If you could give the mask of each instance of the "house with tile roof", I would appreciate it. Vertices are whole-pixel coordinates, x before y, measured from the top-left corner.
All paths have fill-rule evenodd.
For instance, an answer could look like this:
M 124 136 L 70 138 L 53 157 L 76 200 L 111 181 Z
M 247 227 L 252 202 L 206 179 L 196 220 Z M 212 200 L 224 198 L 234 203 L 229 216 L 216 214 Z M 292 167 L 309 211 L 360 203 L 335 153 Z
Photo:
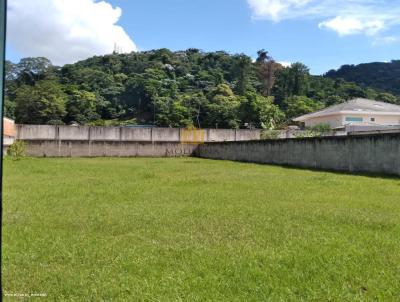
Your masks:
M 293 121 L 301 123 L 306 127 L 310 127 L 322 124 L 329 124 L 332 129 L 342 129 L 350 127 L 378 128 L 400 126 L 400 106 L 398 105 L 360 98 L 356 98 L 346 102 L 328 107 L 319 111 L 294 118 Z

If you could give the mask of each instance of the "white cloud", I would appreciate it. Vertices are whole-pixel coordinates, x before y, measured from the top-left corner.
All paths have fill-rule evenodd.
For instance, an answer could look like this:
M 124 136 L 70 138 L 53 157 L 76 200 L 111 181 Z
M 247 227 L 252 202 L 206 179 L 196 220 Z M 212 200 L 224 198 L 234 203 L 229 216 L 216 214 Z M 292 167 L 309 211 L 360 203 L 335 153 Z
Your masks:
M 258 19 L 267 19 L 275 22 L 287 19 L 314 19 L 320 21 L 319 28 L 335 31 L 341 36 L 357 34 L 364 34 L 373 36 L 400 24 L 400 6 L 395 3 L 399 0 L 246 0 L 253 12 L 253 18 Z
M 112 53 L 115 43 L 125 52 L 137 51 L 135 44 L 122 27 L 116 25 L 122 13 L 120 8 L 113 8 L 111 4 L 104 1 L 88 0 L 9 0 L 7 35 L 8 43 L 23 56 L 46 56 L 54 63 L 60 65 L 77 61 L 91 56 Z
M 371 36 L 376 34 L 381 31 L 385 28 L 385 23 L 381 20 L 361 20 L 355 17 L 343 17 L 339 16 L 334 18 L 320 23 L 318 27 L 329 29 L 337 32 L 341 36 L 356 34 L 364 33 Z
M 313 0 L 284 0 L 286 1 L 280 0 L 248 0 L 248 2 L 253 11 L 255 18 L 266 18 L 270 19 L 274 21 L 278 21 L 288 16 L 293 10 L 300 9 Z

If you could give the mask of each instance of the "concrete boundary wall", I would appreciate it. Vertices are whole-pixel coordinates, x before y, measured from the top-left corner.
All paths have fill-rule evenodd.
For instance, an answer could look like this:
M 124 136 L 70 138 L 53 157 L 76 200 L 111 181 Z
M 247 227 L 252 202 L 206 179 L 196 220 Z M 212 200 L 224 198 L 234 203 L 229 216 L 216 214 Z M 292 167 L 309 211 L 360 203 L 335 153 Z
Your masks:
M 357 136 L 312 138 L 259 141 L 207 143 L 199 146 L 195 152 L 196 156 L 203 158 L 228 160 L 259 163 L 273 164 L 325 170 L 332 170 L 350 172 L 362 172 L 383 174 L 400 175 L 400 133 L 394 134 L 368 135 Z
M 17 125 L 17 139 L 22 140 L 27 144 L 27 155 L 37 157 L 67 157 L 130 156 L 156 157 L 171 156 L 191 156 L 198 144 L 210 141 L 232 141 L 261 139 L 261 130 L 241 130 L 207 129 L 192 130 L 175 128 L 145 128 L 111 127 L 65 126 L 31 125 Z
M 193 156 L 204 158 L 283 165 L 306 168 L 352 172 L 361 172 L 396 175 L 400 176 L 400 133 L 395 133 L 360 135 L 310 138 L 240 141 L 251 135 L 258 136 L 251 130 L 247 133 L 241 131 L 229 130 L 224 131 L 211 129 L 204 130 L 206 143 L 200 144 L 179 141 L 181 133 L 173 129 L 162 129 L 155 137 L 151 128 L 129 128 L 111 127 L 107 128 L 99 127 L 92 130 L 86 130 L 90 127 L 76 127 L 72 130 L 68 128 L 47 126 L 36 126 L 32 128 L 23 126 L 18 138 L 24 140 L 27 145 L 27 155 L 37 157 L 93 157 L 104 156 L 127 157 L 160 157 Z M 228 140 L 233 139 L 238 141 L 212 142 L 212 139 Z
M 30 141 L 25 141 L 27 145 L 27 155 L 34 157 L 175 157 L 188 156 L 192 155 L 197 146 L 194 144 L 185 144 L 170 142 L 138 142 L 128 141 L 124 142 L 112 141 L 98 141 L 76 140 L 63 141 L 47 140 L 28 140 Z
M 57 139 L 58 135 L 58 128 L 54 126 L 44 125 L 33 125 L 35 126 L 27 125 L 16 125 L 16 138 L 21 140 L 28 139 Z
M 63 126 L 41 125 L 17 125 L 17 139 L 24 140 L 43 140 L 80 141 L 84 140 L 91 141 L 125 141 L 148 142 L 181 142 L 182 131 L 188 130 L 177 128 L 140 128 L 118 127 L 99 127 L 77 126 Z M 251 130 L 233 129 L 201 129 L 204 133 L 203 137 L 205 142 L 235 141 L 246 140 L 259 140 L 261 137 L 261 130 L 257 129 Z

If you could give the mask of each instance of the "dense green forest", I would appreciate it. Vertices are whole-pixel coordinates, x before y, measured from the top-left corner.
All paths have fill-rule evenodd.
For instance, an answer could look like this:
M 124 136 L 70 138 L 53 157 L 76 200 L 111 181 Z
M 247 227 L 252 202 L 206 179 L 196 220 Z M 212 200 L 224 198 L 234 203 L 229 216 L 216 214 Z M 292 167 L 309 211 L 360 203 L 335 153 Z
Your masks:
M 195 49 L 173 52 L 166 49 L 92 57 L 83 61 L 61 67 L 53 66 L 47 58 L 25 58 L 18 63 L 6 62 L 6 90 L 5 113 L 19 123 L 40 124 L 128 125 L 142 124 L 169 127 L 203 127 L 234 128 L 259 127 L 269 129 L 281 127 L 292 117 L 317 110 L 326 106 L 345 101 L 354 97 L 365 97 L 390 102 L 399 102 L 399 98 L 382 90 L 376 90 L 339 79 L 310 75 L 308 67 L 301 63 L 295 63 L 288 67 L 284 67 L 277 63 L 263 50 L 259 51 L 257 59 L 253 61 L 250 57 L 243 54 L 229 54 L 223 51 L 213 52 L 205 52 Z
M 395 60 L 386 63 L 384 62 L 378 62 L 355 65 L 344 65 L 337 70 L 328 71 L 325 76 L 334 79 L 339 79 L 339 78 L 356 83 L 363 87 L 371 87 L 382 90 L 385 90 L 394 94 L 400 97 L 400 60 Z

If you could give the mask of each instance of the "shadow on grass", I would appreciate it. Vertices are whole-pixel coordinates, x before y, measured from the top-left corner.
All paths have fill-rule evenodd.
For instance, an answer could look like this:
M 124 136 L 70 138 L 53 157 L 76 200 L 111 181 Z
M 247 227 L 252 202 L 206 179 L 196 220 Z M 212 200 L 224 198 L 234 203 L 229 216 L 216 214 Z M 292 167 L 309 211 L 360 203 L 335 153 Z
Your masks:
M 260 163 L 248 161 L 230 160 L 216 159 L 196 157 L 200 159 L 226 161 L 240 163 L 245 163 L 258 165 L 263 166 L 270 166 L 279 167 L 286 170 L 299 170 L 317 172 L 323 173 L 326 172 L 338 175 L 357 176 L 373 178 L 381 179 L 396 180 L 400 180 L 400 176 L 393 174 L 374 173 L 370 172 L 361 172 L 355 171 L 353 172 L 340 170 L 328 169 L 322 169 L 306 167 L 301 167 L 282 164 L 266 163 Z

